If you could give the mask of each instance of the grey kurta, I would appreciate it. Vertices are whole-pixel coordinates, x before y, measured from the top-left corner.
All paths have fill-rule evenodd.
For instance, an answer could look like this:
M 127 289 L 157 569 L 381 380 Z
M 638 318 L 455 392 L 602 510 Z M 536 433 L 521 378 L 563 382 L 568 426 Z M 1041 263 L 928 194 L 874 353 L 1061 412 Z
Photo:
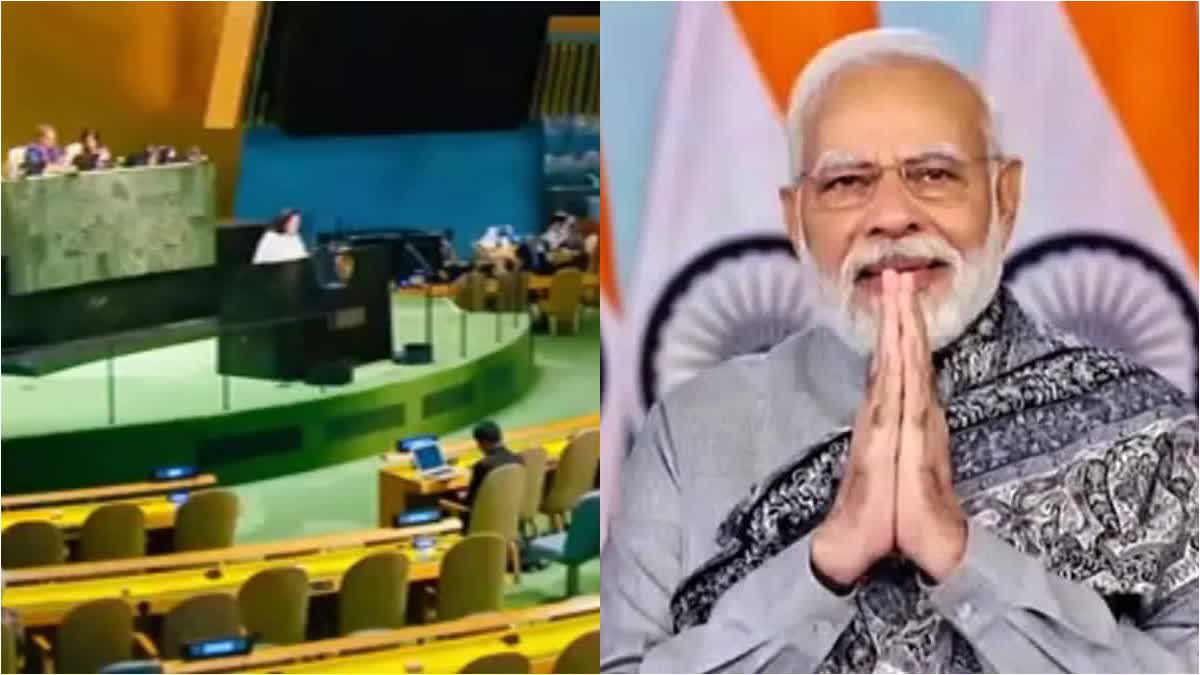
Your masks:
M 1098 398 L 1007 420 L 1007 429 L 1032 428 L 1040 443 L 1061 428 L 1087 428 L 1054 453 L 994 463 L 960 480 L 963 447 L 955 446 L 956 486 L 970 519 L 966 554 L 959 568 L 938 587 L 926 587 L 900 562 L 846 598 L 831 594 L 810 573 L 808 533 L 785 546 L 724 589 L 701 622 L 681 626 L 672 601 L 683 583 L 723 553 L 717 530 L 736 506 L 809 449 L 848 429 L 862 396 L 867 363 L 821 327 L 791 338 L 765 355 L 735 359 L 681 386 L 653 408 L 621 473 L 621 495 L 602 557 L 602 669 L 606 672 L 803 672 L 849 670 L 933 672 L 974 667 L 1002 672 L 1197 672 L 1196 407 L 1174 391 L 1159 397 L 1164 385 L 1142 374 L 1114 386 L 1118 394 L 1155 402 L 1147 409 L 1112 422 L 1114 406 Z M 1078 346 L 1071 337 L 1022 324 L 1002 350 L 987 351 L 977 377 Z M 1136 547 L 1152 545 L 1130 537 L 1131 549 L 1103 538 L 1120 529 L 1153 531 L 1157 577 L 1147 582 Z M 1114 468 L 1098 479 L 1112 522 L 1076 483 L 1092 485 L 1096 466 Z M 1150 462 L 1155 451 L 1168 458 L 1149 471 L 1117 471 L 1122 465 Z M 837 470 L 810 476 L 828 492 Z M 1091 565 L 1104 555 L 1121 556 L 1121 564 Z M 954 387 L 941 372 L 940 388 L 947 397 Z M 1130 612 L 1114 612 L 1110 606 L 1133 600 Z M 968 645 L 966 662 L 955 645 Z M 991 436 L 984 445 L 1008 442 Z

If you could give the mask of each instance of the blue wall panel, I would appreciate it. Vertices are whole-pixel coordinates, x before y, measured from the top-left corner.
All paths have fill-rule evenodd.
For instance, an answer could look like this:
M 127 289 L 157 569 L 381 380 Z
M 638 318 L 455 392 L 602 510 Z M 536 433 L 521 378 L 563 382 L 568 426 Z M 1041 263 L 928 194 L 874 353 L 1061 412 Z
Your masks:
M 518 232 L 535 231 L 540 227 L 542 133 L 539 125 L 531 124 L 516 130 L 461 133 L 440 133 L 376 136 L 291 137 L 272 129 L 253 129 L 245 134 L 234 212 L 238 218 L 267 218 L 285 208 L 298 208 L 304 213 L 306 237 L 335 228 L 340 223 L 345 229 L 386 227 L 453 228 L 460 255 L 469 255 L 471 242 L 490 224 L 512 224 Z

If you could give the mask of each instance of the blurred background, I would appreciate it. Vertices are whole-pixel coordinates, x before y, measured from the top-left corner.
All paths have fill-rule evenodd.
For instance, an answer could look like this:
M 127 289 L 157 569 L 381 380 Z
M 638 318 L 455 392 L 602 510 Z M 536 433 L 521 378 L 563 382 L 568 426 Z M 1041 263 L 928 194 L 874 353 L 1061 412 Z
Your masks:
M 1002 148 L 1025 159 L 1024 196 L 1006 267 L 1006 280 L 1033 314 L 1105 346 L 1122 349 L 1153 367 L 1194 397 L 1197 391 L 1197 18 L 1196 3 L 882 3 L 620 3 L 604 6 L 601 37 L 604 138 L 603 225 L 612 229 L 615 279 L 603 302 L 604 419 L 602 465 L 605 512 L 612 510 L 620 464 L 648 408 L 675 385 L 732 356 L 766 350 L 810 320 L 779 211 L 776 189 L 788 181 L 783 117 L 793 80 L 818 49 L 843 34 L 879 26 L 919 28 L 938 36 L 959 65 L 978 78 L 999 111 Z

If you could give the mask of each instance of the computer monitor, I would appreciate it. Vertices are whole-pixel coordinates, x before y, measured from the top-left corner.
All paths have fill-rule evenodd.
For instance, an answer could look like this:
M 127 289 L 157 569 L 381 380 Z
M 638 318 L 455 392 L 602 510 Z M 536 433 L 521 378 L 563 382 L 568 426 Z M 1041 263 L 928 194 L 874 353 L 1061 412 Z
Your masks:
M 195 477 L 199 473 L 197 467 L 193 466 L 179 465 L 181 466 L 169 466 L 156 468 L 153 473 L 153 480 L 158 481 L 165 481 L 178 480 Z
M 412 449 L 413 455 L 416 468 L 421 471 L 428 471 L 445 465 L 446 463 L 440 448 L 436 442 L 431 442 Z
M 226 637 L 200 640 L 184 643 L 182 651 L 184 660 L 198 660 L 248 654 L 253 650 L 253 639 L 245 636 L 230 636 Z
M 442 516 L 440 509 L 433 507 L 410 509 L 396 515 L 394 519 L 394 525 L 397 527 L 405 527 L 439 522 Z

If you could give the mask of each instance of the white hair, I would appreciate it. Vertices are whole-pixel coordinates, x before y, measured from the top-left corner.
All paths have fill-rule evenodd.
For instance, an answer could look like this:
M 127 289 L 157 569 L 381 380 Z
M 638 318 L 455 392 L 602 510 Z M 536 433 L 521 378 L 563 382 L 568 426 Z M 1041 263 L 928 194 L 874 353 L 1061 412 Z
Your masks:
M 954 278 L 947 295 L 938 302 L 918 296 L 918 303 L 924 319 L 930 345 L 935 350 L 945 347 L 960 335 L 972 321 L 982 313 L 1001 284 L 1003 270 L 1005 234 L 993 216 L 983 245 L 976 251 L 963 255 L 942 239 L 933 235 L 917 234 L 898 239 L 862 240 L 848 253 L 839 270 L 830 276 L 821 272 L 808 249 L 799 249 L 802 274 L 807 286 L 813 290 L 816 302 L 812 303 L 818 319 L 855 352 L 866 355 L 873 353 L 880 329 L 879 308 L 856 306 L 853 301 L 854 281 L 860 269 L 894 255 L 931 258 L 946 262 Z
M 916 61 L 938 64 L 958 74 L 976 93 L 984 105 L 987 114 L 979 122 L 987 144 L 988 155 L 995 156 L 1002 152 L 998 139 L 998 121 L 994 107 L 977 82 L 962 68 L 957 65 L 939 40 L 930 34 L 915 29 L 881 28 L 853 33 L 827 45 L 808 63 L 795 82 L 790 95 L 786 120 L 789 146 L 789 161 L 792 180 L 800 175 L 803 165 L 803 133 L 812 111 L 812 106 L 834 78 L 849 67 L 899 61 Z

